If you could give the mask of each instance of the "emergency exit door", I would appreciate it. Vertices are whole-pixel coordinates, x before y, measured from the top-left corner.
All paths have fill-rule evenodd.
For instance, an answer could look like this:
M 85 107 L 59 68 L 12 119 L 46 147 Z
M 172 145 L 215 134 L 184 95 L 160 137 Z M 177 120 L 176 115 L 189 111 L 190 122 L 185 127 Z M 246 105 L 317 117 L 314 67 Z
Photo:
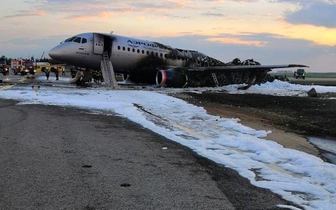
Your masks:
M 104 36 L 102 34 L 98 34 L 94 33 L 93 36 L 94 36 L 93 39 L 93 44 L 94 44 L 93 48 L 93 52 L 94 54 L 98 54 L 102 55 L 104 51 Z

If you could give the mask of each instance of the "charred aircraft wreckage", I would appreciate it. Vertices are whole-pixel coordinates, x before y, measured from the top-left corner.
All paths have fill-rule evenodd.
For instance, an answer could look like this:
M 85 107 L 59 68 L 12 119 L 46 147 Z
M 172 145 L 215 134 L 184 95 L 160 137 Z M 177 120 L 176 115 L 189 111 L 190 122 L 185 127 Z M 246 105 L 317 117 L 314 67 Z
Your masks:
M 241 61 L 237 58 L 230 62 L 226 63 L 223 62 L 197 51 L 174 48 L 164 44 L 111 34 L 97 33 L 82 33 L 65 40 L 55 47 L 49 52 L 49 56 L 54 59 L 65 63 L 83 68 L 103 71 L 104 79 L 106 81 L 107 74 L 119 73 L 127 76 L 128 80 L 137 83 L 156 84 L 159 86 L 179 88 L 188 87 L 207 87 L 222 86 L 232 84 L 246 84 L 245 89 L 255 84 L 261 84 L 267 80 L 267 73 L 273 69 L 278 68 L 309 67 L 301 64 L 269 65 L 262 65 L 258 62 L 251 59 Z M 108 65 L 103 65 L 106 61 Z

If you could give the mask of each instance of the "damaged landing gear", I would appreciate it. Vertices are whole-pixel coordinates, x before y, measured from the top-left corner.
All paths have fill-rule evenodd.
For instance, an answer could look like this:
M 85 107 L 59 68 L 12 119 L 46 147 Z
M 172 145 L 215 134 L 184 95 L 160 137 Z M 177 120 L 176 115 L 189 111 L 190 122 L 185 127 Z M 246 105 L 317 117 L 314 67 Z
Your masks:
M 268 72 L 259 72 L 255 74 L 252 74 L 250 75 L 246 86 L 240 87 L 239 86 L 238 90 L 246 90 L 252 86 L 252 85 L 257 84 L 259 85 L 263 83 L 267 82 L 266 79 L 268 74 L 266 73 Z
M 248 84 L 248 85 L 241 87 L 238 88 L 238 90 L 246 90 L 253 85 L 256 80 L 257 76 L 256 75 L 252 75 L 252 77 L 249 77 Z

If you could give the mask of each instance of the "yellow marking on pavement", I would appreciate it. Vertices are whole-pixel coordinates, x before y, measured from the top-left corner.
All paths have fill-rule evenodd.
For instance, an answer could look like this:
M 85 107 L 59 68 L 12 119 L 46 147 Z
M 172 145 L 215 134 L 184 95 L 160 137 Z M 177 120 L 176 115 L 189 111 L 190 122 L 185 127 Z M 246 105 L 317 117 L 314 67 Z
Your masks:
M 13 87 L 15 85 L 7 85 L 2 87 L 1 86 L 0 91 L 4 91 L 9 89 Z
M 23 83 L 26 79 L 27 78 L 23 78 L 18 81 L 21 83 Z

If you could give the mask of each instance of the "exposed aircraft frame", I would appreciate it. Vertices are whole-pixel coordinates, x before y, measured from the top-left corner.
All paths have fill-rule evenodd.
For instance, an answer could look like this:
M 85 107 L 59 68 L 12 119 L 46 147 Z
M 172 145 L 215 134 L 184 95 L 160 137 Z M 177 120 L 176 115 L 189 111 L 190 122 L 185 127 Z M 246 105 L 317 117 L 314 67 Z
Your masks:
M 267 73 L 273 69 L 278 68 L 308 67 L 309 66 L 298 64 L 272 65 L 262 65 L 252 59 L 241 61 L 237 58 L 230 62 L 226 63 L 206 55 L 198 51 L 175 48 L 159 43 L 111 34 L 99 33 L 92 33 L 90 32 L 76 35 L 64 41 L 49 52 L 49 56 L 54 59 L 79 67 L 98 70 L 104 65 L 103 72 L 105 81 L 108 74 L 120 73 L 125 75 L 130 80 L 136 83 L 144 83 L 155 84 L 167 87 L 184 87 L 221 86 L 231 84 L 247 84 L 246 88 L 254 84 L 259 84 L 265 82 Z M 103 65 L 104 58 L 112 63 Z

